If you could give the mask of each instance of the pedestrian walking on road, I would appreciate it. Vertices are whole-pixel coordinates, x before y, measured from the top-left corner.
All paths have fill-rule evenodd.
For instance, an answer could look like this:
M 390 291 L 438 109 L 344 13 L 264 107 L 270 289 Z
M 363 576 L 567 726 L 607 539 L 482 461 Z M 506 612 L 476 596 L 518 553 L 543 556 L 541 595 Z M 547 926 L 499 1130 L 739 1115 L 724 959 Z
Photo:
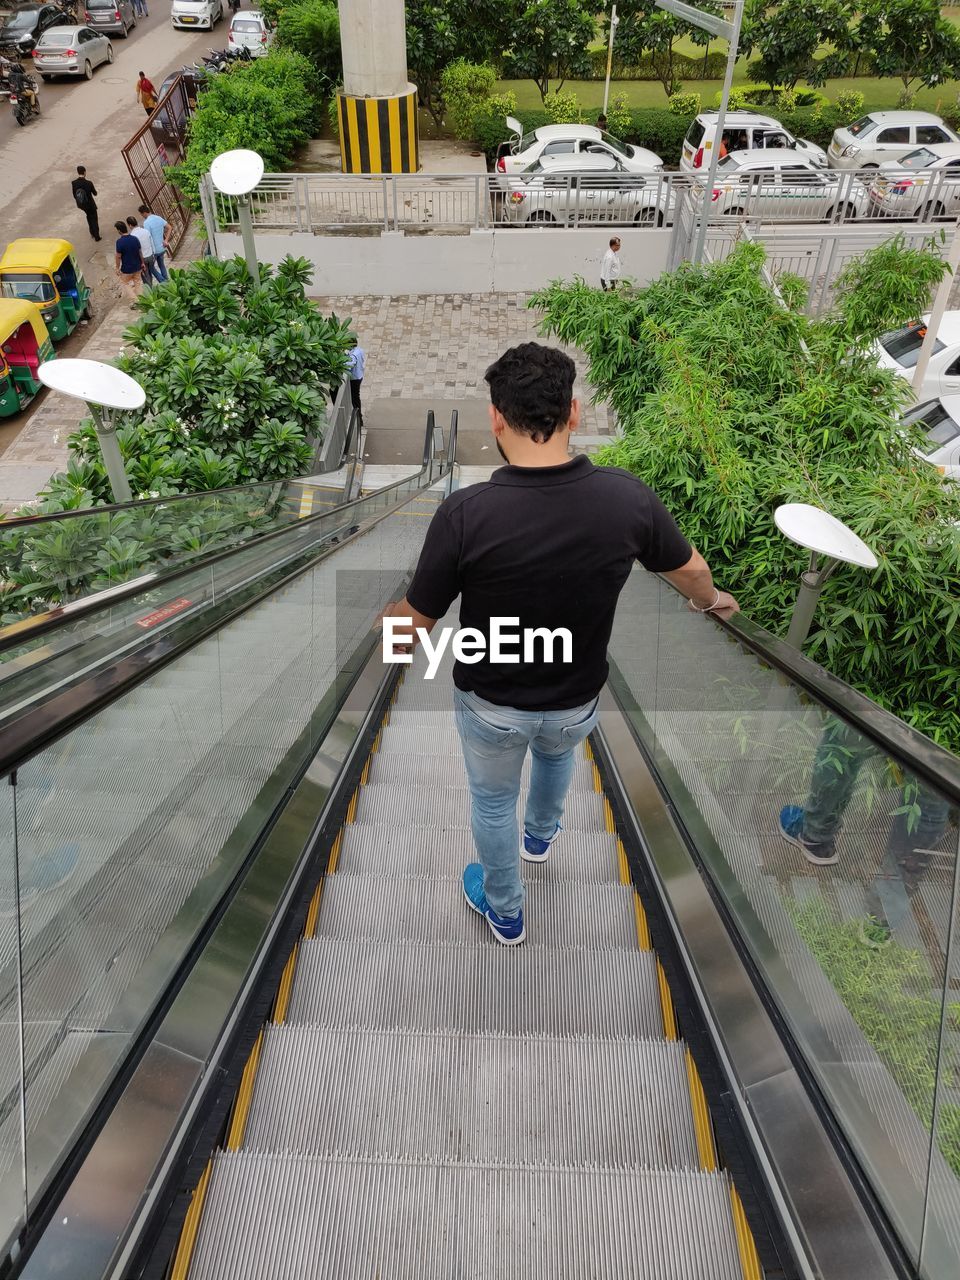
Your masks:
M 609 246 L 602 259 L 600 274 L 601 284 L 604 291 L 615 291 L 621 274 L 621 262 L 619 256 L 621 242 L 618 237 L 612 237 L 609 242 Z
M 133 0 L 134 8 L 134 13 L 137 18 L 149 16 L 146 0 Z
M 466 905 L 482 915 L 499 944 L 521 944 L 525 934 L 520 858 L 532 865 L 546 863 L 561 832 L 564 802 L 575 764 L 575 750 L 597 724 L 599 695 L 608 675 L 607 651 L 619 595 L 636 562 L 668 579 L 695 612 L 730 614 L 739 608 L 733 597 L 715 587 L 708 564 L 689 543 L 658 496 L 640 478 L 617 468 L 596 466 L 584 455 L 569 458 L 570 435 L 579 425 L 580 405 L 573 395 L 576 365 L 565 353 L 535 342 L 508 349 L 485 373 L 491 396 L 490 419 L 496 446 L 508 465 L 494 472 L 489 481 L 461 488 L 443 501 L 432 518 L 406 599 L 387 607 L 395 642 L 409 652 L 418 628 L 427 634 L 460 596 L 460 637 L 469 638 L 470 655 L 453 666 L 454 706 L 471 799 L 472 832 L 478 858 L 462 872 Z M 522 827 L 516 813 L 527 749 L 533 756 Z M 510 628 L 509 653 L 500 650 L 503 625 Z M 575 839 L 568 855 L 572 863 L 579 857 Z M 513 647 L 522 636 L 522 659 Z
M 170 248 L 170 234 L 168 221 L 150 210 L 149 206 L 141 205 L 138 210 L 143 220 L 143 227 L 149 232 L 152 239 L 158 281 L 164 282 L 169 278 L 165 262 L 165 257 Z
M 116 270 L 123 290 L 131 300 L 131 306 L 135 309 L 137 300 L 140 295 L 144 263 L 140 241 L 130 232 L 126 222 L 116 221 L 115 226 L 118 236 L 115 247 L 115 258 Z
M 230 7 L 233 14 L 237 14 L 241 8 L 241 0 L 230 0 Z
M 77 165 L 77 177 L 72 180 L 72 190 L 76 205 L 86 216 L 89 231 L 93 239 L 98 242 L 101 240 L 98 217 L 98 210 L 95 198 L 97 194 L 95 186 L 86 176 L 86 168 L 82 165 Z
M 351 401 L 353 407 L 358 413 L 359 425 L 363 427 L 363 419 L 361 401 L 361 387 L 365 369 L 365 352 L 359 345 L 357 335 L 350 335 L 350 341 L 353 348 L 349 356 L 348 375 L 350 379 Z
M 151 114 L 157 103 L 157 96 L 155 88 L 143 71 L 139 71 L 136 89 L 136 95 L 138 100 L 144 108 L 147 115 Z
M 137 219 L 131 215 L 125 220 L 130 234 L 136 237 L 140 245 L 144 264 L 142 275 L 142 280 L 145 287 L 151 287 L 151 281 L 155 278 L 160 284 L 163 281 L 156 270 L 155 256 L 152 237 L 147 229 L 139 225 Z

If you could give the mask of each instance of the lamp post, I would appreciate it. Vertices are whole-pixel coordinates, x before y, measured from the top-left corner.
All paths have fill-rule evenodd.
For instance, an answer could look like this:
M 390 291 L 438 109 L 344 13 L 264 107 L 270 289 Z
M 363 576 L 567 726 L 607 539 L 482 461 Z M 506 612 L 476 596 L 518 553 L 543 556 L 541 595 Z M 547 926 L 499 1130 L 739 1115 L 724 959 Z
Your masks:
M 145 391 L 133 378 L 112 366 L 95 360 L 64 358 L 46 362 L 37 370 L 40 381 L 49 388 L 85 402 L 93 419 L 104 463 L 110 482 L 114 500 L 119 503 L 132 501 L 132 494 L 116 436 L 117 414 L 141 408 L 146 400 Z
M 822 509 L 805 503 L 792 503 L 779 506 L 773 514 L 778 528 L 789 540 L 811 552 L 809 566 L 803 573 L 787 636 L 787 643 L 798 649 L 802 649 L 815 614 L 820 594 L 824 584 L 841 562 L 872 569 L 879 565 L 876 556 L 856 534 L 840 521 Z
M 613 3 L 610 19 L 607 62 L 602 114 L 606 117 L 609 95 L 612 66 L 612 56 L 615 30 L 619 22 L 616 5 Z
M 252 150 L 237 149 L 219 154 L 211 163 L 210 176 L 214 186 L 218 191 L 237 200 L 240 227 L 247 267 L 255 285 L 259 285 L 260 281 L 249 198 L 250 193 L 256 188 L 263 176 L 264 164 L 262 157 Z

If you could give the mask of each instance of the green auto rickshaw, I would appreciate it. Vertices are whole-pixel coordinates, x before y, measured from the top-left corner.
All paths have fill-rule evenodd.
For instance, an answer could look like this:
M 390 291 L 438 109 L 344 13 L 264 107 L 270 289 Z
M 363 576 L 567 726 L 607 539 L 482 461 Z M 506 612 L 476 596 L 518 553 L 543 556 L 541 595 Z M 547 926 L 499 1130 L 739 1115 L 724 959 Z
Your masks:
M 65 240 L 21 238 L 11 242 L 0 259 L 0 298 L 24 300 L 31 304 L 42 318 L 54 342 L 69 335 L 89 312 L 90 290 L 83 277 L 71 244 Z
M 8 417 L 22 411 L 42 387 L 38 374 L 39 365 L 54 357 L 55 353 L 46 327 L 38 310 L 28 301 L 0 298 L 0 418 Z

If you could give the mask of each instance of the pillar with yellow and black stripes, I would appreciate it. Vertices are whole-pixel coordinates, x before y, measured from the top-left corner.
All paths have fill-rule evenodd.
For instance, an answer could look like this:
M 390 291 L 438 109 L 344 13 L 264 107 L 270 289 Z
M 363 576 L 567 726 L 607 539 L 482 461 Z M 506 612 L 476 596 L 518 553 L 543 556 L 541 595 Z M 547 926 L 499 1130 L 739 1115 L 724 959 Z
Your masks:
M 338 117 L 342 170 L 349 173 L 417 173 L 420 164 L 417 113 L 417 89 L 407 79 L 405 29 L 405 9 L 403 0 L 340 0 L 339 6 L 344 88 L 338 94 Z

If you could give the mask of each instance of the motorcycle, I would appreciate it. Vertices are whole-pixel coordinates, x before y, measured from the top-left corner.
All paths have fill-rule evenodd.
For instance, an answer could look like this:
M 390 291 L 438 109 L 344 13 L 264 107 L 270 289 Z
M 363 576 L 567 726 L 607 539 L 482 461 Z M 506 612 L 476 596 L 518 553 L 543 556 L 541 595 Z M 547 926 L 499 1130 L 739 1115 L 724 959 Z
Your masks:
M 41 115 L 39 99 L 36 80 L 31 75 L 22 74 L 10 81 L 9 100 L 17 125 L 24 126 L 30 118 Z

